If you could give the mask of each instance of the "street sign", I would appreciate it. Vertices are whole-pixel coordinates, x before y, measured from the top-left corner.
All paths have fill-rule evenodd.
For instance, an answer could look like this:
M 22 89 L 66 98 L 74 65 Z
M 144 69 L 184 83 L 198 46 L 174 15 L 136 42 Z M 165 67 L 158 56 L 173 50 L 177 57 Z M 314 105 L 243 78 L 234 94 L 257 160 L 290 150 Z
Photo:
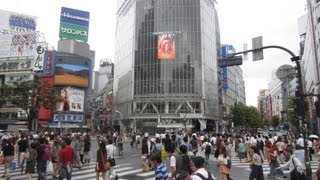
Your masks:
M 233 66 L 238 65 L 242 65 L 242 56 L 233 56 L 232 58 L 228 59 L 229 58 L 225 59 L 219 59 L 219 65 L 220 67 Z
M 247 45 L 249 44 L 246 43 L 244 44 L 243 45 L 243 53 L 244 51 L 243 55 L 243 59 L 244 61 L 248 60 L 248 56 L 246 51 L 248 50 Z
M 263 55 L 263 50 L 261 49 L 263 46 L 262 40 L 263 42 L 262 36 L 258 36 L 260 37 L 256 37 L 252 39 L 252 44 L 253 54 L 252 52 L 253 57 L 253 61 L 262 60 L 264 58 Z

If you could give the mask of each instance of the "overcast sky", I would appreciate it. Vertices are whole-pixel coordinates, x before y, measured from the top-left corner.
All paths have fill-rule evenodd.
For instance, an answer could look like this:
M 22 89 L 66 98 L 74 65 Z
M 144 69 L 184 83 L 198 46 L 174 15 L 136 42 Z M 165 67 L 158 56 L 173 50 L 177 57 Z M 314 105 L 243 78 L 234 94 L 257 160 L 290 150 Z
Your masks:
M 283 46 L 298 54 L 298 45 L 299 39 L 298 32 L 297 19 L 307 12 L 305 10 L 306 5 L 305 0 L 217 0 L 217 6 L 220 26 L 221 38 L 221 43 L 234 45 L 237 51 L 242 51 L 243 43 L 248 43 L 248 49 L 251 49 L 251 38 L 259 36 L 263 36 L 263 45 L 278 45 Z M 48 43 L 57 49 L 57 44 L 59 37 L 59 25 L 61 6 L 88 11 L 90 12 L 89 43 L 92 50 L 96 51 L 96 70 L 100 59 L 107 58 L 114 59 L 114 47 L 116 15 L 116 0 L 54 0 L 50 1 L 36 0 L 10 0 L 1 4 L 0 9 L 22 13 L 38 17 L 37 30 L 43 32 Z M 268 50 L 264 50 L 264 60 L 260 61 L 252 62 L 251 54 L 248 54 L 249 60 L 242 65 L 245 80 L 247 105 L 257 106 L 257 98 L 259 89 L 267 88 L 267 84 L 271 77 L 271 71 L 276 69 L 284 64 L 289 64 L 294 65 L 290 61 L 290 56 L 281 50 Z

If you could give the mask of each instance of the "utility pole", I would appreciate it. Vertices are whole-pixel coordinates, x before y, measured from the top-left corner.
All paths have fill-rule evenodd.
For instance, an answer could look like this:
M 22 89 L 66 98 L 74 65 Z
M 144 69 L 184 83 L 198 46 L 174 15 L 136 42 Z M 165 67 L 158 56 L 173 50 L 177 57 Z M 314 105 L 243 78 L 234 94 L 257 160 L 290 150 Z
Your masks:
M 307 140 L 306 142 L 308 135 L 308 123 L 305 116 L 306 114 L 306 109 L 304 101 L 305 93 L 304 95 L 303 88 L 302 77 L 300 61 L 301 61 L 300 57 L 295 55 L 293 52 L 286 48 L 281 46 L 272 45 L 270 46 L 266 46 L 250 50 L 246 50 L 241 52 L 234 53 L 229 55 L 226 61 L 228 61 L 228 59 L 234 60 L 235 55 L 244 54 L 248 54 L 246 53 L 251 52 L 255 53 L 255 51 L 261 52 L 264 49 L 268 49 L 273 48 L 280 49 L 285 51 L 291 55 L 291 58 L 290 58 L 292 62 L 295 62 L 296 66 L 298 83 L 299 87 L 298 86 L 299 95 L 298 93 L 298 98 L 300 98 L 299 103 L 301 109 L 301 113 L 300 118 L 303 125 L 305 123 L 306 127 L 301 129 L 304 131 L 303 134 L 305 156 L 305 160 L 306 174 L 308 180 L 312 180 L 312 171 L 310 165 L 310 160 L 308 155 L 310 152 L 308 151 Z M 228 62 L 225 62 L 225 63 L 227 67 Z

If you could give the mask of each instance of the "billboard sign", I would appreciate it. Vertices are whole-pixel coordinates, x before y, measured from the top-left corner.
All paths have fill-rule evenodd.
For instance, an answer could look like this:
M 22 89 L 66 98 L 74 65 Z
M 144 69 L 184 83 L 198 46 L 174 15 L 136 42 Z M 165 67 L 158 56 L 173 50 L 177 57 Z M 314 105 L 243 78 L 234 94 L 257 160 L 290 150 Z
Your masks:
M 36 31 L 37 19 L 36 17 L 22 14 L 8 11 L 0 10 L 0 29 L 6 30 L 9 31 L 23 32 L 32 31 Z
M 36 45 L 38 37 L 38 34 L 35 32 L 28 32 L 26 33 L 3 34 L 0 34 L 0 57 L 5 57 L 34 56 L 36 52 Z
M 89 41 L 88 40 L 88 27 L 78 26 L 70 24 L 64 23 L 60 23 L 60 26 L 59 37 L 65 39 L 70 39 L 77 40 L 85 42 Z
M 65 88 L 60 89 L 60 93 L 57 98 L 56 106 L 56 110 L 59 111 L 66 111 L 83 112 L 84 108 L 84 95 L 85 97 L 84 90 L 68 87 L 63 87 Z
M 43 69 L 43 76 L 53 76 L 54 72 L 54 64 L 56 55 L 56 51 L 46 51 L 44 56 Z
M 160 34 L 159 36 L 158 34 L 157 52 L 157 59 L 160 60 L 164 59 L 168 59 L 172 60 L 175 59 L 175 34 Z
M 88 87 L 89 67 L 79 65 L 67 64 L 56 64 L 55 67 L 55 85 L 69 85 L 81 87 Z
M 89 21 L 90 13 L 85 11 L 78 10 L 65 7 L 62 7 L 61 9 L 61 13 L 60 22 L 71 24 L 79 26 L 89 27 Z
M 12 85 L 16 82 L 24 82 L 31 81 L 33 79 L 32 75 L 28 74 L 8 74 L 6 75 L 5 76 L 5 84 L 8 85 Z
M 86 42 L 88 41 L 89 21 L 90 13 L 85 11 L 78 10 L 64 7 L 62 7 L 61 10 L 60 20 L 60 24 L 59 37 L 63 39 L 71 39 Z
M 64 113 L 55 113 L 53 116 L 53 122 L 70 123 L 82 123 L 84 119 L 84 116 L 80 114 Z
M 41 71 L 43 70 L 45 54 L 45 50 L 47 49 L 46 44 L 47 43 L 41 42 L 39 43 L 37 43 L 36 48 L 36 53 L 33 64 L 33 71 Z
M 8 59 L 0 60 L 0 72 L 17 71 L 29 71 L 31 67 L 31 59 L 22 59 L 18 58 L 20 59 L 8 60 L 10 61 L 6 60 Z

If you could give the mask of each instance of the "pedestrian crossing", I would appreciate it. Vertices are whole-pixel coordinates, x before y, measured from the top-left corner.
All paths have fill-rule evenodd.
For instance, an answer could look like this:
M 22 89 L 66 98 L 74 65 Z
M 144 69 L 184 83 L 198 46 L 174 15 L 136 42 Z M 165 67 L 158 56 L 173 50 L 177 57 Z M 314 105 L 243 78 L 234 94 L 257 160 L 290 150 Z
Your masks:
M 243 169 L 247 171 L 250 171 L 250 163 L 248 162 L 244 162 L 244 160 L 243 159 L 241 163 L 238 157 L 232 157 L 231 159 L 233 168 L 234 167 L 237 167 Z M 318 164 L 319 162 L 315 160 L 314 160 L 310 162 L 310 165 L 313 173 L 315 173 L 318 168 Z M 263 166 L 263 171 L 264 175 L 266 175 L 270 173 L 270 168 L 267 162 L 265 160 L 262 166 Z M 288 170 L 283 170 L 284 174 L 290 174 L 290 171 Z
M 114 170 L 116 175 L 118 175 L 118 180 L 128 180 L 132 178 L 132 176 L 134 176 L 138 179 L 150 180 L 154 180 L 155 175 L 154 171 L 143 172 L 142 168 L 138 168 L 133 166 L 129 163 L 124 163 L 126 164 L 120 164 L 112 168 Z M 90 163 L 92 164 L 85 165 L 80 168 L 82 169 L 74 168 L 73 169 L 72 176 L 72 180 L 96 180 L 95 163 Z M 17 180 L 26 179 L 27 175 L 21 173 L 21 169 L 15 169 L 17 170 L 13 170 L 10 174 L 10 180 Z M 52 180 L 52 168 L 49 167 L 47 171 L 47 180 Z M 3 165 L 1 165 L 0 168 L 0 180 L 2 175 L 3 175 L 5 170 Z M 36 172 L 33 175 L 33 179 L 36 180 L 38 176 Z M 51 164 L 47 165 L 51 167 Z M 100 179 L 102 179 L 101 176 L 100 174 Z M 115 179 L 113 178 L 107 178 L 110 179 Z

